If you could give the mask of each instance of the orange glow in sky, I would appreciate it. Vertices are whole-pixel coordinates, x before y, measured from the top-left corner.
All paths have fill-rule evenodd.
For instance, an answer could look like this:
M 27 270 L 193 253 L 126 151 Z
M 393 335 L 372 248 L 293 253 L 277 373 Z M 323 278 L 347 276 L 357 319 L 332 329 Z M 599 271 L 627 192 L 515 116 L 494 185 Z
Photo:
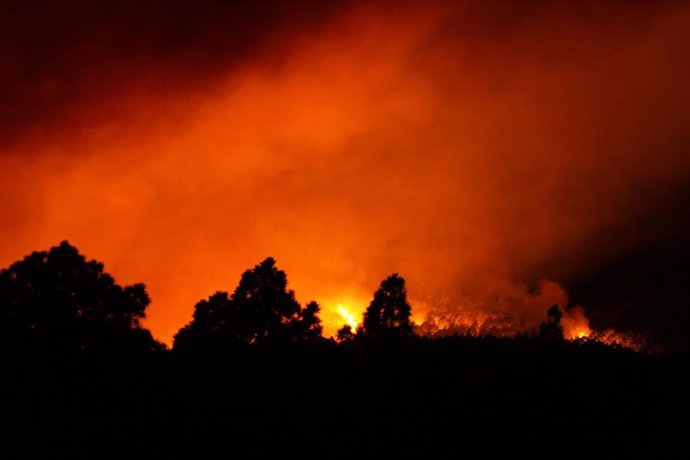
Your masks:
M 679 4 L 644 20 L 647 33 L 606 13 L 591 21 L 548 12 L 505 24 L 466 15 L 465 4 L 416 4 L 398 8 L 353 7 L 321 26 L 285 40 L 274 36 L 241 63 L 205 79 L 184 68 L 176 78 L 189 79 L 188 90 L 169 93 L 156 88 L 173 76 L 152 63 L 140 80 L 79 105 L 67 118 L 52 121 L 59 129 L 36 127 L 0 154 L 0 193 L 8 198 L 1 201 L 0 266 L 67 239 L 90 258 L 100 259 L 120 283 L 145 282 L 153 299 L 145 323 L 158 339 L 170 343 L 173 334 L 191 318 L 194 304 L 218 290 L 233 291 L 243 271 L 271 255 L 301 302 L 320 301 L 327 336 L 346 323 L 355 328 L 380 281 L 395 271 L 405 277 L 416 319 L 431 310 L 463 312 L 473 318 L 510 317 L 515 329 L 536 327 L 552 303 L 568 304 L 568 294 L 558 281 L 625 249 L 646 235 L 619 232 L 616 241 L 603 239 L 658 202 L 659 184 L 679 183 L 690 170 L 690 154 L 670 147 L 688 132 L 688 85 L 681 81 L 676 66 L 687 66 L 681 23 L 689 17 L 687 5 Z M 567 333 L 576 336 L 590 332 L 585 316 L 568 319 Z M 651 148 L 651 139 L 668 140 Z M 616 40 L 604 40 L 614 30 Z

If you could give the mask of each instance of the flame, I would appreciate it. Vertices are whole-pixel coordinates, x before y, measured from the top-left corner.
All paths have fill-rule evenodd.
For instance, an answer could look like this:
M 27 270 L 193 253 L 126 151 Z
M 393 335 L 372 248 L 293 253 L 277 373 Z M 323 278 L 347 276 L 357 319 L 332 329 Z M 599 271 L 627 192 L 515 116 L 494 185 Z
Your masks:
M 441 337 L 456 334 L 477 337 L 489 335 L 500 337 L 513 337 L 519 333 L 535 334 L 533 324 L 523 322 L 514 317 L 498 314 L 488 314 L 482 311 L 450 311 L 446 312 L 430 311 L 422 322 L 417 322 L 416 332 L 420 335 L 430 337 Z M 595 342 L 614 347 L 619 347 L 637 351 L 655 352 L 662 351 L 660 347 L 642 335 L 610 329 L 596 330 L 590 327 L 589 321 L 583 308 L 578 305 L 565 310 L 562 322 L 565 340 L 576 342 Z
M 589 321 L 583 307 L 579 306 L 575 306 L 564 311 L 564 315 L 562 319 L 562 323 L 564 332 L 564 337 L 569 340 L 575 340 L 587 338 L 592 334 L 592 329 L 590 328 Z
M 595 331 L 589 336 L 587 340 L 593 340 L 611 346 L 615 346 L 637 351 L 644 351 L 652 353 L 662 352 L 664 348 L 653 342 L 649 337 L 642 334 L 637 334 L 629 332 L 623 332 L 612 329 L 606 329 L 601 331 Z
M 345 324 L 350 325 L 353 331 L 358 327 L 359 323 L 355 318 L 353 314 L 348 311 L 342 304 L 338 304 L 337 308 L 338 312 L 345 321 Z

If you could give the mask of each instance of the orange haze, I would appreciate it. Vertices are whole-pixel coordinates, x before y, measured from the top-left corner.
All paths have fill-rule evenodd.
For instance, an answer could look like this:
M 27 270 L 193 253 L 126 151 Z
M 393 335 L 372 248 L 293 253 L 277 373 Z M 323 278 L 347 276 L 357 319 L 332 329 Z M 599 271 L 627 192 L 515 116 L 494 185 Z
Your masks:
M 499 16 L 466 3 L 351 6 L 316 27 L 270 36 L 241 62 L 207 77 L 187 68 L 170 75 L 170 66 L 149 62 L 139 78 L 78 103 L 66 116 L 31 126 L 0 154 L 0 266 L 67 238 L 90 258 L 100 259 L 120 283 L 145 282 L 153 299 L 146 325 L 165 343 L 191 317 L 194 303 L 218 290 L 233 290 L 241 273 L 269 255 L 276 258 L 300 301 L 319 300 L 328 335 L 347 321 L 338 306 L 358 318 L 382 278 L 395 271 L 406 277 L 415 317 L 420 324 L 428 311 L 450 312 L 472 318 L 501 318 L 502 329 L 513 332 L 536 327 L 552 303 L 568 304 L 568 294 L 559 282 L 647 238 L 645 227 L 630 226 L 690 174 L 690 157 L 685 150 L 689 128 L 688 42 L 689 4 L 680 2 L 620 15 L 621 3 L 550 9 L 540 2 L 517 14 L 518 4 L 505 3 Z M 570 337 L 590 326 L 579 309 L 566 324 Z M 158 88 L 169 79 L 185 80 L 172 91 Z

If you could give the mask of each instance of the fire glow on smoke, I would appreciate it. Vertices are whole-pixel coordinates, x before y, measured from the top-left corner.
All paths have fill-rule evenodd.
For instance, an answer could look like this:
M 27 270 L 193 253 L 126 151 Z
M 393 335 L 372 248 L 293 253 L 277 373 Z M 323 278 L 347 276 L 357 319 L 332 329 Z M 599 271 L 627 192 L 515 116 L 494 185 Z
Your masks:
M 683 2 L 636 6 L 602 2 L 554 7 L 547 2 L 491 7 L 489 2 L 344 2 L 342 10 L 313 26 L 263 34 L 248 54 L 224 59 L 228 43 L 204 32 L 223 30 L 225 18 L 201 17 L 211 24 L 178 48 L 175 43 L 156 44 L 167 35 L 144 21 L 130 24 L 136 33 L 111 42 L 49 47 L 54 59 L 40 58 L 20 76 L 48 66 L 46 76 L 16 85 L 14 91 L 56 109 L 33 120 L 33 107 L 18 96 L 17 110 L 28 107 L 27 121 L 12 143 L 0 144 L 0 193 L 13 199 L 0 202 L 0 266 L 67 238 L 88 256 L 101 260 L 120 283 L 145 282 L 152 297 L 145 324 L 157 338 L 169 344 L 176 331 L 190 320 L 195 303 L 218 290 L 233 290 L 241 273 L 268 255 L 276 258 L 302 303 L 314 299 L 321 303 L 325 334 L 330 337 L 344 322 L 355 327 L 379 282 L 394 271 L 406 278 L 418 330 L 429 335 L 450 331 L 507 336 L 536 329 L 551 304 L 569 305 L 566 291 L 557 281 L 590 271 L 608 257 L 624 253 L 651 233 L 634 221 L 661 201 L 655 192 L 686 182 L 690 167 L 687 148 L 689 85 L 678 67 L 687 66 L 687 25 L 690 9 Z M 612 336 L 591 331 L 583 310 L 569 309 L 562 323 L 569 339 Z M 207 75 L 197 58 L 205 56 L 216 65 Z M 107 40 L 112 28 L 94 26 Z

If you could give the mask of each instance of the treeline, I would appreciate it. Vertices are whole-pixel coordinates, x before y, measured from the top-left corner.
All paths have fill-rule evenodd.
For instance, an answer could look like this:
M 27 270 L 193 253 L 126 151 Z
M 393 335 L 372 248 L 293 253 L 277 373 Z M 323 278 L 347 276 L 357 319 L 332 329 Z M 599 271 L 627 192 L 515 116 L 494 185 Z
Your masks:
M 551 307 L 537 337 L 506 338 L 455 336 L 432 339 L 414 335 L 404 279 L 395 273 L 384 280 L 374 294 L 358 330 L 341 329 L 336 340 L 323 338 L 317 302 L 301 305 L 287 286 L 287 278 L 270 257 L 244 273 L 233 293 L 218 292 L 196 304 L 192 321 L 175 334 L 173 350 L 168 350 L 140 325 L 150 300 L 144 285 L 119 286 L 99 262 L 86 260 L 74 247 L 64 242 L 48 251 L 36 252 L 0 271 L 0 458 L 381 458 L 688 458 L 686 437 L 689 373 L 686 356 L 640 354 L 597 344 L 564 342 L 559 308 Z
M 35 252 L 0 272 L 0 339 L 3 351 L 28 353 L 47 350 L 51 352 L 138 351 L 161 351 L 165 350 L 140 323 L 151 300 L 143 283 L 120 287 L 105 270 L 101 262 L 86 259 L 76 248 L 65 241 L 47 251 Z M 319 303 L 312 301 L 303 306 L 296 300 L 294 291 L 289 290 L 286 273 L 277 268 L 274 259 L 269 257 L 253 268 L 244 272 L 234 293 L 219 291 L 194 306 L 193 320 L 179 330 L 174 339 L 174 350 L 186 350 L 200 348 L 277 343 L 323 342 Z M 360 326 L 355 331 L 347 324 L 337 332 L 336 340 L 341 343 L 353 340 L 383 341 L 408 338 L 414 335 L 405 281 L 399 274 L 393 274 L 381 282 L 365 312 Z M 548 320 L 541 325 L 539 336 L 544 339 L 562 341 L 561 312 L 556 305 L 548 311 Z

